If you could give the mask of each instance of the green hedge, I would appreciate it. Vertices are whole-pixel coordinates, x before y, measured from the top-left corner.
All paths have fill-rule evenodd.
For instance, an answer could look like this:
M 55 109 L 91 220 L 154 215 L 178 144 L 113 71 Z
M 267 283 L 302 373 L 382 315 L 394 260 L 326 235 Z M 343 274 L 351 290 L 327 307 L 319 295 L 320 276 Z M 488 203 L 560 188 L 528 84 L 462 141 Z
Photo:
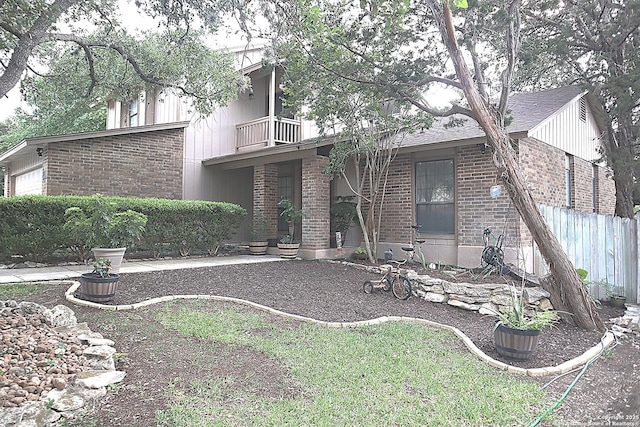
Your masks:
M 107 197 L 108 201 L 116 202 L 118 211 L 134 210 L 146 214 L 148 218 L 145 232 L 137 247 L 131 249 L 148 251 L 156 257 L 177 252 L 184 256 L 197 252 L 206 252 L 211 255 L 216 255 L 221 244 L 232 237 L 238 230 L 247 214 L 246 210 L 235 204 L 219 202 L 111 197 Z M 70 247 L 76 242 L 72 242 L 63 230 L 65 209 L 76 206 L 86 209 L 90 206 L 91 197 L 71 196 L 16 196 L 7 198 L 0 198 L 0 260 L 7 261 L 15 254 L 37 262 L 59 255 L 67 256 L 71 255 Z

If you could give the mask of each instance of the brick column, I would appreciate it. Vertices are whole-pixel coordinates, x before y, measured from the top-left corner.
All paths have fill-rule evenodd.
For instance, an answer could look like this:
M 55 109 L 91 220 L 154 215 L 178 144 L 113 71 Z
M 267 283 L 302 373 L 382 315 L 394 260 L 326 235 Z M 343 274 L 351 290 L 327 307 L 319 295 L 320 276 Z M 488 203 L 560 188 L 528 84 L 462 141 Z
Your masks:
M 278 211 L 277 207 L 278 199 L 278 169 L 276 164 L 267 164 L 263 165 L 254 166 L 253 185 L 253 213 L 261 209 L 267 221 L 268 238 L 276 238 L 278 234 L 277 226 L 278 224 Z
M 329 161 L 328 157 L 317 156 L 309 158 L 302 159 L 302 209 L 306 215 L 302 222 L 302 248 L 307 257 L 318 257 L 314 252 L 323 249 L 328 249 L 330 246 L 330 181 L 329 176 L 323 173 L 328 165 Z

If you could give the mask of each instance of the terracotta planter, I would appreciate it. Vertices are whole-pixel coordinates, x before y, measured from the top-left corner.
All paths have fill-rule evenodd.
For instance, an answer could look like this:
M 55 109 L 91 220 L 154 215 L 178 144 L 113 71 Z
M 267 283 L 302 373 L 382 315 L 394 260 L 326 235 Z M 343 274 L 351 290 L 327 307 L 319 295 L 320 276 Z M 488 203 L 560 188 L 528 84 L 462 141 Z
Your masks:
M 81 284 L 77 296 L 81 299 L 94 302 L 109 302 L 114 298 L 118 287 L 119 278 L 119 274 L 110 274 L 109 277 L 101 277 L 97 274 L 93 273 L 85 273 L 81 275 Z
M 280 258 L 292 259 L 296 258 L 300 244 L 298 243 L 288 243 L 290 244 L 282 243 L 278 243 L 279 252 Z
M 114 274 L 119 273 L 119 269 L 121 265 L 124 255 L 126 251 L 126 247 L 124 248 L 93 248 L 92 250 L 95 260 L 103 259 L 107 259 L 111 260 L 111 267 L 110 272 Z
M 249 242 L 249 250 L 251 255 L 264 255 L 267 253 L 268 243 L 267 241 L 252 241 L 254 242 Z
M 500 356 L 509 359 L 523 361 L 529 359 L 536 350 L 540 331 L 538 330 L 524 330 L 514 329 L 498 324 L 494 330 L 494 343 L 496 350 Z

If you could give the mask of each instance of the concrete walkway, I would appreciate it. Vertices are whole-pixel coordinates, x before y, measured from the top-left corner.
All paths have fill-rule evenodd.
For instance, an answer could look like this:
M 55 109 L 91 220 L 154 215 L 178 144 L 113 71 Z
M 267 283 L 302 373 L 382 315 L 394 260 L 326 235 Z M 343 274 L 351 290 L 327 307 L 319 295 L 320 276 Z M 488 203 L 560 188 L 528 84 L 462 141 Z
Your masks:
M 130 261 L 124 260 L 120 268 L 120 273 L 133 273 L 180 269 L 205 267 L 235 264 L 245 264 L 269 262 L 286 261 L 280 257 L 268 255 L 263 256 L 241 255 L 233 256 L 211 257 L 198 257 L 171 259 Z M 91 266 L 75 265 L 73 266 L 60 266 L 14 269 L 0 269 L 0 284 L 5 283 L 28 282 L 51 280 L 61 280 L 79 278 L 81 274 L 91 271 Z

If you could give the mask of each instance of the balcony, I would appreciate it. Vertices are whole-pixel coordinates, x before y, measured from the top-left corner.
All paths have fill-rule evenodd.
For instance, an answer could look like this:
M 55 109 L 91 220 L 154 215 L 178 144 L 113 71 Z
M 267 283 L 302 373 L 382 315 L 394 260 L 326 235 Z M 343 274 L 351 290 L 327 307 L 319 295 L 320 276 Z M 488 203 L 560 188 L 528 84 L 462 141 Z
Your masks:
M 273 120 L 273 138 L 270 138 L 269 126 L 270 122 L 269 117 L 263 117 L 254 120 L 236 125 L 236 151 L 246 151 L 275 145 L 299 142 L 301 139 L 301 131 L 300 122 L 292 119 L 282 118 Z

